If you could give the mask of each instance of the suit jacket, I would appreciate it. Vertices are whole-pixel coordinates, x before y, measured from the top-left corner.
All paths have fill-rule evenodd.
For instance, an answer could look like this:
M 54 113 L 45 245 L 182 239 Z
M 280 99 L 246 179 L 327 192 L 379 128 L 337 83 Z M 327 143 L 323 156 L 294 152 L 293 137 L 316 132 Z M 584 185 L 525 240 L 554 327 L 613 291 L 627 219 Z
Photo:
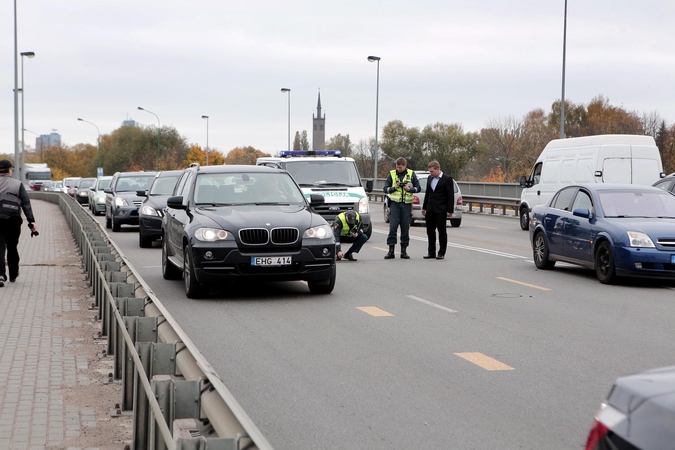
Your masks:
M 454 213 L 454 183 L 452 177 L 443 173 L 441 177 L 438 181 L 435 190 L 432 190 L 431 186 L 432 178 L 427 179 L 427 187 L 422 209 L 428 211 L 438 214 Z

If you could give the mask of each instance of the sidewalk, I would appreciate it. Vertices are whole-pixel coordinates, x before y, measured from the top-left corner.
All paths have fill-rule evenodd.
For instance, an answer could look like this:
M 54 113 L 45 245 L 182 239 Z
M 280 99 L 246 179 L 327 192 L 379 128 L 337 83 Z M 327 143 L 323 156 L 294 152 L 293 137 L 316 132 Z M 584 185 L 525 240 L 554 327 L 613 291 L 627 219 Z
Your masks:
M 112 357 L 99 358 L 99 354 L 105 351 L 105 339 L 95 339 L 94 335 L 102 328 L 92 320 L 97 311 L 87 310 L 93 299 L 82 265 L 82 258 L 58 205 L 33 199 L 32 204 L 40 236 L 31 239 L 25 220 L 20 240 L 20 274 L 15 283 L 7 282 L 0 290 L 0 449 L 122 449 L 131 442 L 131 417 L 111 418 L 109 410 L 121 401 L 121 385 L 117 383 L 106 385 L 104 381 L 113 368 Z

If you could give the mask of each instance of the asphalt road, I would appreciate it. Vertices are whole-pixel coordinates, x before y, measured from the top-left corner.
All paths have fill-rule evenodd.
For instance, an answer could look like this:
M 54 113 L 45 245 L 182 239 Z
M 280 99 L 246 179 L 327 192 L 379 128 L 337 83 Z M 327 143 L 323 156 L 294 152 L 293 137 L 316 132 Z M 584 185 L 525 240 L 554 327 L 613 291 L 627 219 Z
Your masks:
M 461 228 L 448 228 L 450 243 L 445 261 L 421 259 L 426 252 L 426 235 L 423 225 L 411 229 L 410 260 L 385 260 L 387 224 L 376 222 L 374 233 L 354 262 L 339 262 L 337 283 L 332 295 L 313 296 L 302 282 L 274 283 L 239 286 L 227 291 L 213 290 L 208 299 L 187 300 L 181 281 L 165 281 L 161 276 L 159 243 L 151 249 L 139 249 L 137 228 L 123 227 L 121 232 L 109 234 L 216 370 L 242 406 L 276 449 L 320 448 L 549 449 L 583 448 L 595 412 L 617 376 L 674 363 L 675 333 L 671 320 L 675 313 L 675 283 L 633 280 L 609 287 L 599 283 L 591 271 L 560 264 L 552 271 L 539 271 L 533 266 L 527 232 L 521 231 L 516 219 L 496 216 L 465 214 Z

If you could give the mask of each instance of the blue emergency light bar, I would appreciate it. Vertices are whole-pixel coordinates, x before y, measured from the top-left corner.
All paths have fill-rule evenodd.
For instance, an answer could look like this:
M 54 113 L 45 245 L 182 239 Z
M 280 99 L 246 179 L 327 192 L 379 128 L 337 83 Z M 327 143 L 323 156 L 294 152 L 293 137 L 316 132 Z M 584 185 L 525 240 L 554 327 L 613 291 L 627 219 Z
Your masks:
M 280 151 L 279 153 L 281 157 L 302 156 L 330 156 L 341 157 L 341 150 L 330 150 L 308 151 L 294 150 L 292 151 Z

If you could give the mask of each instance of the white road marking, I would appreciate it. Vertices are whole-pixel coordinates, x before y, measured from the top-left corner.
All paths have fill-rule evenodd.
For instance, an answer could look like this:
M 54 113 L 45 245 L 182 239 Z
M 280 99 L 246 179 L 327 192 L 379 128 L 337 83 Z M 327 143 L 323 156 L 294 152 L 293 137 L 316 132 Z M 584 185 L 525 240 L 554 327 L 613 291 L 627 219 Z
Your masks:
M 421 298 L 411 295 L 407 295 L 408 298 L 412 299 L 427 305 L 443 310 L 450 313 L 457 313 L 457 311 L 453 310 L 437 304 Z

